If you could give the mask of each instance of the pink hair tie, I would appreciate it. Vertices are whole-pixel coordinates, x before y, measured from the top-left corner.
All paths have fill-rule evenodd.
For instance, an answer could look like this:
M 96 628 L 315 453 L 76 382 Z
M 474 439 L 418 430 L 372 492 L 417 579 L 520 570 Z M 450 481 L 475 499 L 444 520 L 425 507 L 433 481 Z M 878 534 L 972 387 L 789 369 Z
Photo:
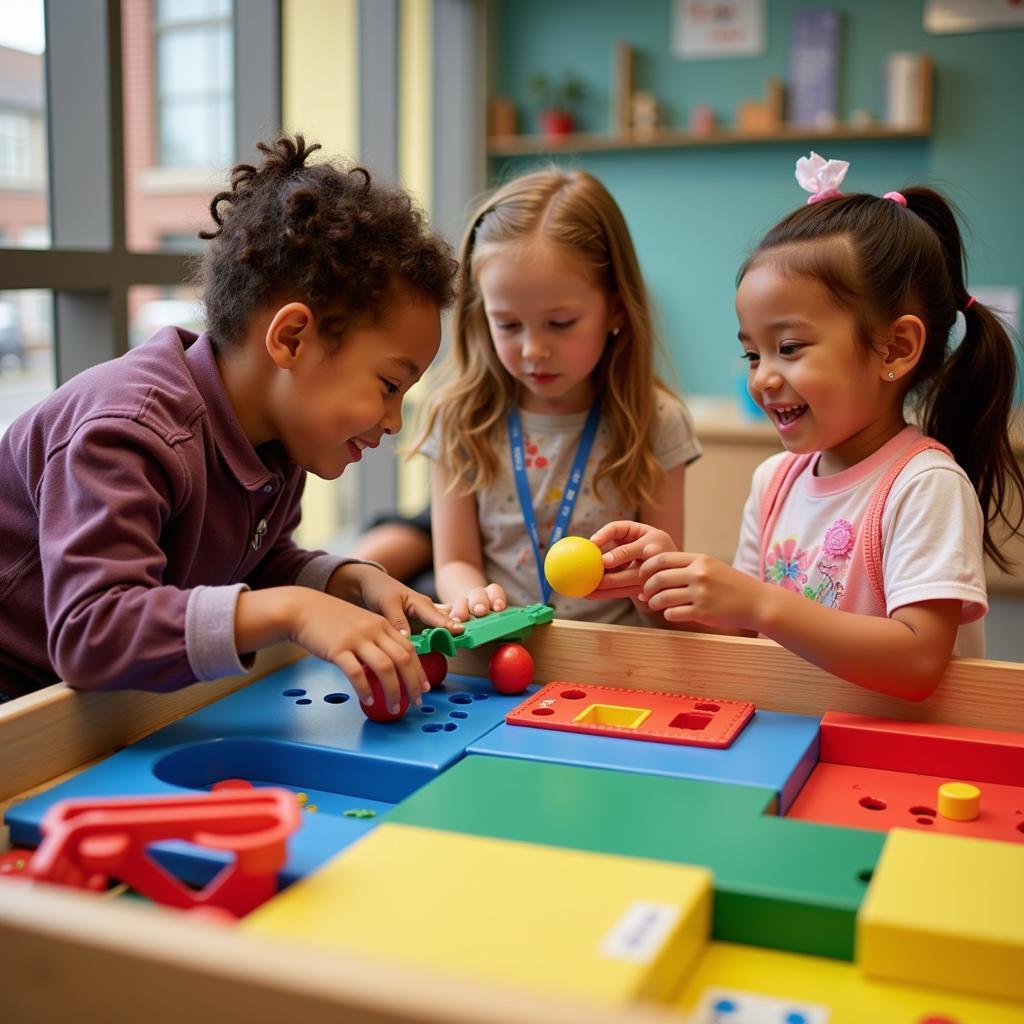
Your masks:
M 907 201 L 904 195 L 897 191 L 891 191 L 884 194 L 882 198 L 892 201 L 903 207 L 907 207 Z
M 964 313 L 968 310 L 975 304 L 976 298 L 970 295 L 964 307 Z
M 819 202 L 841 197 L 843 193 L 837 188 L 832 188 L 809 196 L 807 200 L 807 205 L 815 204 Z

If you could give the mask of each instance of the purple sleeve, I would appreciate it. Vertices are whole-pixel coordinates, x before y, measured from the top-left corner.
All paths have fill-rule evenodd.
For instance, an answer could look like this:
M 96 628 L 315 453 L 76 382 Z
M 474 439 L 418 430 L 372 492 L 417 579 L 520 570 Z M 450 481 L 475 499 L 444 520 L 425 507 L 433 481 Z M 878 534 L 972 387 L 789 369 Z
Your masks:
M 51 455 L 37 492 L 49 655 L 56 672 L 71 686 L 97 690 L 130 689 L 169 691 L 196 681 L 245 670 L 234 645 L 234 607 L 243 584 L 187 590 L 162 584 L 167 560 L 158 543 L 162 527 L 173 511 L 173 495 L 183 493 L 190 483 L 175 450 L 146 428 L 129 419 L 95 420 L 78 431 L 67 444 Z M 196 663 L 190 662 L 190 646 L 196 653 Z M 203 637 L 188 635 L 190 627 Z

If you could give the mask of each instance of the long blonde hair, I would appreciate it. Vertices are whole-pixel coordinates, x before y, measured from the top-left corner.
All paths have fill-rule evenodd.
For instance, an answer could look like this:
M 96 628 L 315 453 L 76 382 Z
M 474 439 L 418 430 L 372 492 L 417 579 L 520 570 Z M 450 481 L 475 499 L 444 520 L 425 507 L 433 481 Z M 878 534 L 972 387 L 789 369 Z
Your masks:
M 476 209 L 461 244 L 451 348 L 444 365 L 448 376 L 427 407 L 421 432 L 412 450 L 418 450 L 436 429 L 439 461 L 450 473 L 450 488 L 466 494 L 489 487 L 498 473 L 496 442 L 504 430 L 507 414 L 518 400 L 518 384 L 500 363 L 491 338 L 476 277 L 481 253 L 503 245 L 522 246 L 540 238 L 561 247 L 585 266 L 611 301 L 618 298 L 624 320 L 619 336 L 610 336 L 593 375 L 596 393 L 602 397 L 602 418 L 610 433 L 609 449 L 599 463 L 595 477 L 595 490 L 609 478 L 627 503 L 640 508 L 652 501 L 663 472 L 651 450 L 658 392 L 671 393 L 655 371 L 656 342 L 646 290 L 625 220 L 613 198 L 599 181 L 585 172 L 553 168 L 518 177 L 501 187 Z

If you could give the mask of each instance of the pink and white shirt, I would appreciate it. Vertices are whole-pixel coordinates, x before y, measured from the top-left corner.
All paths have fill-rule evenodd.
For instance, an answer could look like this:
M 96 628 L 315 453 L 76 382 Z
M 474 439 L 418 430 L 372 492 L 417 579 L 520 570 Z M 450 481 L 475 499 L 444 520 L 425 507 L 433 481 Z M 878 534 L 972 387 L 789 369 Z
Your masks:
M 873 494 L 890 466 L 911 446 L 921 441 L 920 430 L 909 425 L 872 455 L 852 467 L 830 476 L 816 476 L 820 454 L 812 458 L 791 484 L 763 539 L 761 535 L 762 509 L 773 477 L 787 453 L 776 454 L 757 467 L 745 508 L 734 566 L 746 573 L 801 594 L 824 605 L 860 614 L 888 616 L 901 607 L 926 600 L 955 599 L 962 602 L 961 622 L 953 652 L 957 656 L 984 657 L 984 616 L 988 610 L 983 555 L 983 515 L 974 489 L 961 467 L 945 452 L 929 449 L 914 456 L 895 479 L 881 515 L 881 572 L 884 608 L 875 595 L 863 557 L 864 545 L 860 535 Z

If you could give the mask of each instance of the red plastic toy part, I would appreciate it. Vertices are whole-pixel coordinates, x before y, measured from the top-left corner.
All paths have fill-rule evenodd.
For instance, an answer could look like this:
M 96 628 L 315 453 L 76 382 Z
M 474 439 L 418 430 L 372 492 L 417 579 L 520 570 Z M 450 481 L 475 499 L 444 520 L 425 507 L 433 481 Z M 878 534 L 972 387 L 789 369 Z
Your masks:
M 437 650 L 418 656 L 428 681 L 432 687 L 440 685 L 446 677 L 448 669 L 448 664 L 446 656 Z
M 111 798 L 99 800 L 66 800 L 52 806 L 40 824 L 44 839 L 29 864 L 29 873 L 35 880 L 96 889 L 105 889 L 110 879 L 119 879 L 155 902 L 183 909 L 218 908 L 240 918 L 277 892 L 276 874 L 286 861 L 287 837 L 299 826 L 300 812 L 294 793 L 277 787 L 248 790 L 232 789 L 184 796 Z M 191 890 L 147 855 L 150 843 L 176 839 L 234 854 L 234 858 L 200 891 Z
M 359 703 L 361 708 L 368 719 L 381 723 L 389 723 L 401 719 L 407 711 L 409 706 L 408 696 L 403 686 L 400 686 L 400 700 L 398 713 L 393 713 L 389 710 L 382 686 L 376 674 L 364 665 L 365 674 L 371 690 L 372 700 L 370 704 Z
M 588 733 L 647 741 L 717 748 L 729 747 L 756 711 L 752 703 L 716 698 L 712 699 L 580 683 L 551 682 L 506 715 L 507 724 Z
M 532 683 L 534 666 L 532 656 L 520 643 L 508 642 L 497 646 L 489 661 L 488 676 L 493 686 L 499 693 L 510 695 L 522 693 Z

